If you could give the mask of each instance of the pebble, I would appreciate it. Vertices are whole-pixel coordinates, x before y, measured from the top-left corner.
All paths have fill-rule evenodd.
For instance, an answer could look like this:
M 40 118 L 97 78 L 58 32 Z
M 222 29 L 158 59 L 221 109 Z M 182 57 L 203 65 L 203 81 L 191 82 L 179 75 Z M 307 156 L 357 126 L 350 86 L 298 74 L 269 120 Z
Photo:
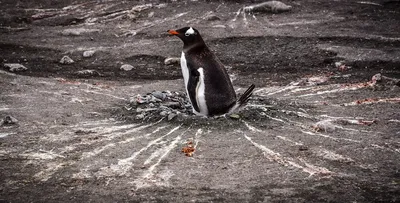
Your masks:
M 11 116 L 7 115 L 0 123 L 0 125 L 14 125 L 18 123 L 18 120 L 15 118 Z
M 137 116 L 135 117 L 137 120 L 144 119 L 145 115 L 143 112 L 142 114 L 135 115 Z
M 210 21 L 216 21 L 221 20 L 220 17 L 216 16 L 218 15 L 212 14 L 210 16 L 209 14 L 206 18 L 205 16 L 205 20 Z
M 5 62 L 4 67 L 8 68 L 10 72 L 16 72 L 25 71 L 29 68 L 26 68 L 24 65 L 16 63 L 6 63 Z
M 155 91 L 150 94 L 156 98 L 163 100 L 165 100 L 166 96 L 167 98 L 166 94 L 163 93 L 159 91 Z
M 257 4 L 244 7 L 243 10 L 246 12 L 263 12 L 278 13 L 290 11 L 293 8 L 279 1 L 268 1 L 266 2 L 265 2 Z
M 240 115 L 236 114 L 230 114 L 229 117 L 233 119 L 240 119 Z
M 167 120 L 168 118 L 168 122 L 169 121 L 176 117 L 177 114 L 174 113 L 170 113 L 168 116 Z
M 168 112 L 166 111 L 162 111 L 159 113 L 161 114 L 159 115 L 164 117 L 168 115 Z
M 76 73 L 77 75 L 86 76 L 100 76 L 101 74 L 95 70 L 91 70 L 87 69 L 89 70 L 85 70 L 77 71 Z
M 164 64 L 167 65 L 180 64 L 180 58 L 174 57 L 169 57 L 164 60 Z
M 95 53 L 95 51 L 93 50 L 90 50 L 83 52 L 83 57 L 86 58 L 92 57 Z
M 61 64 L 73 64 L 74 63 L 74 59 L 73 61 L 69 56 L 63 56 L 61 60 L 58 62 Z
M 66 29 L 61 32 L 62 35 L 69 36 L 79 36 L 85 33 L 90 33 L 99 32 L 102 30 L 98 29 L 94 29 L 78 28 L 73 28 L 71 29 Z
M 123 64 L 120 68 L 120 70 L 129 71 L 135 68 L 134 67 L 134 66 L 127 64 Z

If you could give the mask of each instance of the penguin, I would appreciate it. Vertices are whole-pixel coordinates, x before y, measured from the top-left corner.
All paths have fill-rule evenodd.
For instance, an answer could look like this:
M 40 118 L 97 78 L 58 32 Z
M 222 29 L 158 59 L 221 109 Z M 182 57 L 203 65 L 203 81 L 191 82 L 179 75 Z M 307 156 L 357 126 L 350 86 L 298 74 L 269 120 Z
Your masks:
M 179 37 L 183 42 L 183 49 L 180 61 L 186 91 L 192 106 L 193 113 L 197 115 L 209 117 L 221 115 L 228 113 L 232 113 L 242 107 L 246 105 L 252 95 L 255 85 L 253 84 L 247 89 L 239 99 L 237 99 L 233 86 L 225 68 L 221 61 L 210 50 L 206 45 L 199 32 L 199 31 L 192 27 L 186 27 L 176 30 L 168 30 L 167 32 L 171 35 Z

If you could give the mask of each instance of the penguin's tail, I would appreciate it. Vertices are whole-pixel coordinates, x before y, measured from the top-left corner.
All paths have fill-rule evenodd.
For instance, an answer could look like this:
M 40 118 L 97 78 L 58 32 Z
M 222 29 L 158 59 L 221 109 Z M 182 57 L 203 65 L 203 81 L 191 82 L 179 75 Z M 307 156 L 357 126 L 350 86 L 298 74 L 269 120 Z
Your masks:
M 251 95 L 252 96 L 255 86 L 253 83 L 241 96 L 236 102 L 236 104 L 231 108 L 232 109 L 228 112 L 231 113 L 245 106 L 250 99 Z

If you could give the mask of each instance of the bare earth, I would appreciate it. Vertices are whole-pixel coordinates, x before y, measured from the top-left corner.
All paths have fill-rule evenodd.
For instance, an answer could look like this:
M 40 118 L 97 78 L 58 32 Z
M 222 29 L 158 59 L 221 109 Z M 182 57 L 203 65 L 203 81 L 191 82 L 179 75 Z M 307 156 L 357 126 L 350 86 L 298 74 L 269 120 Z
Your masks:
M 19 121 L 15 124 L 3 124 L 0 129 L 0 202 L 400 202 L 400 196 L 400 65 L 400 2 L 386 0 L 360 1 L 346 0 L 326 1 L 320 0 L 282 1 L 292 7 L 291 11 L 277 14 L 265 13 L 244 13 L 240 8 L 253 4 L 252 1 L 71 1 L 22 1 L 0 0 L 0 7 L 0 120 L 10 115 Z M 196 27 L 211 48 L 227 66 L 237 92 L 242 93 L 252 82 L 257 86 L 252 101 L 235 117 L 204 118 L 182 114 L 170 120 L 156 112 L 139 119 L 137 107 L 130 108 L 131 98 L 157 90 L 184 91 L 179 64 L 164 65 L 164 58 L 180 56 L 182 44 L 179 39 L 167 35 L 166 30 L 189 26 Z M 23 64 L 29 70 L 11 73 L 5 66 L 6 62 Z M 185 156 L 181 150 L 192 142 L 195 149 L 192 157 Z M 71 64 L 59 64 L 60 59 L 66 55 L 76 61 Z M 372 77 L 377 73 L 395 80 L 385 79 L 374 83 Z M 134 66 L 131 71 L 119 70 L 124 63 Z M 92 57 L 83 57 L 83 51 L 94 50 Z M 144 103 L 141 108 L 150 108 Z

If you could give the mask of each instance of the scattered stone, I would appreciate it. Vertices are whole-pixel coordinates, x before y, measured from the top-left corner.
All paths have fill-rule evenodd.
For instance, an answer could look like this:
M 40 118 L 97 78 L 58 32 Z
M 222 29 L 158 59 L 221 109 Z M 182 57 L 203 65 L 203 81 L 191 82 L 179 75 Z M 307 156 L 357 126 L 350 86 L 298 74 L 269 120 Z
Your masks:
M 328 120 L 323 120 L 316 123 L 312 126 L 314 130 L 314 131 L 319 132 L 332 132 L 336 129 L 336 125 L 333 122 L 333 120 L 327 119 Z
M 153 17 L 155 13 L 153 11 L 148 14 L 148 18 L 152 18 Z
M 224 25 L 214 25 L 213 28 L 226 28 L 226 26 Z
M 97 132 L 90 130 L 78 130 L 74 132 L 76 133 L 74 134 L 81 135 L 85 135 L 95 133 Z
M 0 122 L 0 126 L 3 125 L 14 125 L 18 123 L 18 120 L 17 119 L 13 117 L 8 115 L 9 116 L 7 116 Z
M 330 78 L 331 77 L 325 76 L 311 76 L 313 77 L 305 78 L 301 78 L 300 80 L 296 81 L 290 83 L 290 85 L 299 86 L 312 86 L 325 84 Z
M 182 106 L 181 103 L 177 102 L 170 101 L 172 102 L 168 102 L 164 104 L 164 106 L 175 109 L 178 108 L 179 108 Z
M 26 68 L 24 65 L 16 63 L 7 63 L 3 65 L 5 66 L 4 67 L 8 68 L 10 72 L 16 72 L 25 71 L 29 68 Z
M 168 57 L 170 58 L 166 58 L 164 61 L 164 64 L 167 65 L 180 64 L 180 58 L 174 57 Z
M 143 109 L 139 107 L 136 109 L 136 112 L 140 113 L 142 112 L 146 112 L 155 111 L 159 109 L 157 108 L 147 108 Z
M 375 74 L 372 78 L 372 82 L 379 83 L 383 83 L 391 85 L 395 85 L 400 86 L 400 79 L 388 77 L 386 76 L 381 75 L 383 74 L 377 73 L 379 74 Z
M 101 75 L 98 71 L 94 70 L 90 70 L 89 69 L 85 70 L 77 71 L 76 74 L 82 76 L 101 76 Z
M 141 96 L 143 95 L 137 95 L 136 98 L 136 102 L 139 104 L 157 103 L 163 101 L 157 98 L 152 95 L 147 95 Z
M 164 117 L 168 115 L 168 112 L 166 111 L 161 111 L 160 114 L 160 116 Z
M 343 72 L 344 71 L 349 70 L 347 69 L 351 69 L 351 66 L 347 66 L 344 61 L 338 61 L 340 62 L 335 62 L 335 67 L 339 69 L 338 70 Z
M 167 4 L 166 3 L 162 3 L 154 6 L 159 9 L 162 8 L 166 8 L 167 6 Z
M 86 58 L 92 57 L 95 53 L 95 51 L 93 50 L 90 50 L 83 52 L 83 57 Z
M 243 8 L 244 12 L 262 12 L 277 13 L 286 12 L 291 10 L 293 8 L 279 1 L 268 1 L 266 2 L 265 2 L 258 4 L 247 6 Z
M 156 98 L 163 100 L 167 97 L 166 94 L 163 93 L 159 91 L 155 91 L 150 94 Z
M 303 145 L 299 146 L 299 151 L 307 151 L 309 148 L 306 146 Z
M 83 34 L 98 32 L 102 31 L 99 29 L 94 29 L 78 28 L 73 28 L 71 29 L 66 29 L 61 32 L 62 35 L 69 36 L 79 36 Z
M 144 119 L 145 115 L 146 114 L 142 113 L 135 116 L 137 117 L 134 117 L 138 120 Z
M 216 21 L 221 20 L 221 18 L 214 14 L 211 14 L 207 16 L 206 15 L 205 20 L 210 21 Z
M 174 113 L 170 113 L 168 116 L 168 121 L 169 121 L 176 117 L 178 115 Z
M 58 62 L 61 64 L 72 64 L 75 62 L 68 56 L 63 56 L 61 60 Z
M 230 114 L 229 117 L 233 119 L 240 119 L 240 115 L 236 114 Z
M 135 68 L 131 65 L 127 64 L 123 64 L 120 68 L 120 70 L 129 71 Z

